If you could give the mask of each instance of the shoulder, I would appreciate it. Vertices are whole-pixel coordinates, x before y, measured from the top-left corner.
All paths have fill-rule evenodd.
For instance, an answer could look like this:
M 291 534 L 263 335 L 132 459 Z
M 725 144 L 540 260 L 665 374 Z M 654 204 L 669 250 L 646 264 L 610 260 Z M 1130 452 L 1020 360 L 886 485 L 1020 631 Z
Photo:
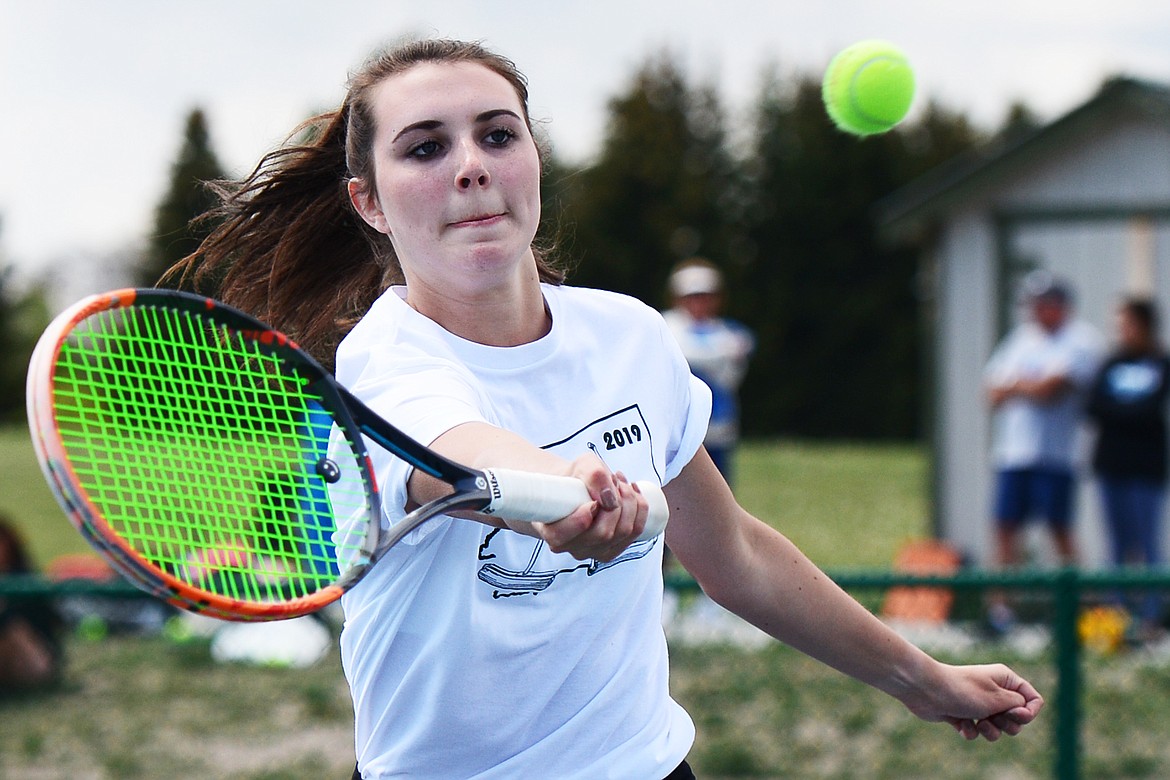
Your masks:
M 1104 339 L 1096 327 L 1084 320 L 1077 319 L 1069 323 L 1065 330 L 1065 334 L 1071 341 L 1084 348 L 1103 350 L 1104 346 Z
M 1038 326 L 1031 322 L 1022 322 L 1010 329 L 1000 342 L 1000 347 L 1008 347 L 1017 346 L 1026 343 L 1034 343 L 1040 341 L 1042 336 L 1042 331 Z
M 992 354 L 992 360 L 1003 360 L 1012 357 L 1021 352 L 1036 348 L 1042 344 L 1039 335 L 1039 329 L 1028 323 L 1022 323 L 1014 327 L 996 344 Z
M 378 376 L 420 373 L 441 368 L 449 370 L 459 367 L 444 339 L 442 329 L 407 306 L 395 287 L 391 288 L 378 298 L 359 322 L 355 325 L 337 347 L 335 378 L 352 390 Z
M 559 286 L 545 285 L 546 299 L 552 301 L 555 309 L 560 308 L 563 313 L 571 316 L 575 324 L 582 325 L 587 324 L 608 329 L 616 327 L 642 327 L 661 329 L 664 325 L 663 314 L 636 298 L 620 293 L 604 290 L 563 285 Z
M 718 320 L 720 326 L 727 331 L 740 336 L 744 336 L 751 335 L 751 329 L 743 323 L 734 319 L 723 317 Z
M 618 312 L 628 312 L 632 314 L 650 314 L 657 318 L 662 316 L 659 312 L 635 297 L 622 293 L 607 290 L 567 285 L 545 285 L 546 296 L 550 294 L 558 297 L 570 306 L 585 308 L 593 307 Z
M 391 287 L 381 294 L 349 332 L 342 341 L 342 347 L 347 345 L 351 349 L 377 337 L 385 337 L 388 328 L 391 335 L 396 334 L 406 320 L 406 315 L 410 310 L 401 296 L 397 287 Z

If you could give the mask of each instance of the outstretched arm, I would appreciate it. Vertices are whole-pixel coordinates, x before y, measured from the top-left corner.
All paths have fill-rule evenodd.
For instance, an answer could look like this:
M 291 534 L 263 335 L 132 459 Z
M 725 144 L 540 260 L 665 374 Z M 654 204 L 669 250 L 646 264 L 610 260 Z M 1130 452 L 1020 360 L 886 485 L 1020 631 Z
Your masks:
M 712 599 L 787 644 L 902 701 L 911 712 L 928 721 L 947 722 L 968 739 L 980 736 L 993 741 L 1003 734 L 1014 735 L 1035 718 L 1044 702 L 1033 686 L 1003 665 L 953 666 L 940 663 L 898 635 L 837 586 L 804 555 L 788 539 L 742 509 L 703 449 L 665 489 L 672 513 L 666 540 L 672 551 Z

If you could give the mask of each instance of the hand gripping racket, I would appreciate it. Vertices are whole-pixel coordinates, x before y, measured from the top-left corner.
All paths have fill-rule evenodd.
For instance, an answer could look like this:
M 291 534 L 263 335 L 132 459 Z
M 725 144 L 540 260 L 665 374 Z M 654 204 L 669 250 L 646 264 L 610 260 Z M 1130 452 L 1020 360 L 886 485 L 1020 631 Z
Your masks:
M 33 443 L 46 479 L 68 517 L 89 543 L 135 586 L 182 608 L 229 620 L 264 620 L 296 617 L 326 606 L 359 581 L 383 552 L 429 518 L 465 509 L 528 522 L 555 522 L 591 500 L 583 483 L 574 478 L 499 469 L 475 470 L 453 462 L 407 436 L 349 393 L 290 339 L 248 315 L 210 299 L 178 291 L 125 289 L 86 298 L 59 315 L 39 339 L 28 373 L 27 406 Z M 387 530 L 381 529 L 378 492 L 363 436 L 451 487 L 454 492 L 412 511 Z M 658 484 L 638 482 L 651 507 L 642 539 L 660 535 L 669 516 L 666 501 Z

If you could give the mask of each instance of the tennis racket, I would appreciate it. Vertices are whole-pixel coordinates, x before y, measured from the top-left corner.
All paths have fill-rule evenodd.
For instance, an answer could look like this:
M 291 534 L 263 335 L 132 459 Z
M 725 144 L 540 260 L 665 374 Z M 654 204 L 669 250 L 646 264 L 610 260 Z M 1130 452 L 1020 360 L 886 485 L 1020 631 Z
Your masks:
M 359 581 L 384 552 L 428 519 L 464 509 L 527 522 L 554 522 L 592 499 L 578 479 L 503 469 L 474 470 L 439 455 L 378 416 L 286 336 L 241 311 L 195 294 L 166 290 L 124 289 L 85 298 L 59 315 L 38 340 L 27 375 L 27 408 L 31 435 L 45 479 L 73 525 L 112 566 L 137 587 L 180 608 L 228 620 L 270 620 L 301 616 L 331 603 Z M 378 491 L 366 445 L 367 439 L 453 488 L 452 493 L 415 509 L 388 529 L 381 529 Z M 651 507 L 642 540 L 660 535 L 668 519 L 668 505 L 657 483 L 638 482 Z

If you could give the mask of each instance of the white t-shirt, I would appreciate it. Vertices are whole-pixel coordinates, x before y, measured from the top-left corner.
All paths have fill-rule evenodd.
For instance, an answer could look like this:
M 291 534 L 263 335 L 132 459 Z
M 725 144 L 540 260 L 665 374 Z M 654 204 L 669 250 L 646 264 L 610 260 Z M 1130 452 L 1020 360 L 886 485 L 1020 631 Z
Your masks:
M 651 778 L 665 775 L 685 757 L 693 741 L 694 724 L 668 693 L 666 644 L 661 625 L 662 539 L 636 543 L 615 562 L 579 561 L 566 554 L 552 554 L 537 539 L 469 521 L 436 517 L 389 551 L 342 601 L 347 618 L 341 640 L 342 660 L 354 701 L 357 757 L 364 778 Z M 695 379 L 658 313 L 633 299 L 607 292 L 545 285 L 543 291 L 552 319 L 551 333 L 536 342 L 512 348 L 487 347 L 458 338 L 404 304 L 404 288 L 393 288 L 380 298 L 337 349 L 337 379 L 378 412 L 421 442 L 430 442 L 459 423 L 481 420 L 515 432 L 569 459 L 591 450 L 633 480 L 671 481 L 702 443 L 710 407 L 708 389 Z M 385 518 L 402 516 L 409 467 L 370 444 Z
M 701 320 L 694 319 L 682 308 L 663 311 L 663 317 L 679 345 L 693 373 L 708 384 L 713 394 L 713 409 L 705 442 L 708 446 L 723 447 L 734 445 L 739 437 L 738 391 L 748 367 L 748 360 L 755 346 L 754 336 L 745 326 L 732 320 L 718 317 Z
M 1016 327 L 994 352 L 985 369 L 985 380 L 994 385 L 1006 384 L 1019 379 L 1037 380 L 1059 375 L 1067 377 L 1074 384 L 1074 390 L 1052 403 L 1042 404 L 1025 398 L 1013 397 L 1002 404 L 995 415 L 992 455 L 993 463 L 1000 468 L 1021 468 L 1041 466 L 1070 469 L 1075 467 L 1083 449 L 1077 440 L 1085 393 L 1091 384 L 1102 354 L 1101 337 L 1093 327 L 1081 321 L 1067 321 L 1056 333 L 1050 333 L 1031 321 Z

